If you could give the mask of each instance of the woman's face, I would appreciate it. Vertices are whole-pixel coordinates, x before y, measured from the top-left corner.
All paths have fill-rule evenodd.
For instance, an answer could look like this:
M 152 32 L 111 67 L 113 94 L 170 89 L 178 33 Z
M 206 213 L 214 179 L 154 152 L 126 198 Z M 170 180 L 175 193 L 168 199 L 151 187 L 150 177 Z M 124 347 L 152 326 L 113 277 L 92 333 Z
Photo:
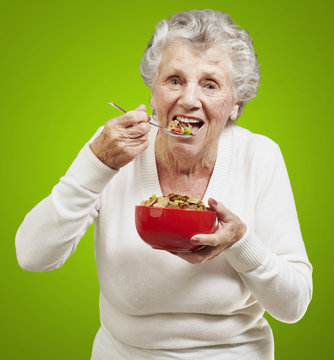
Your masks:
M 221 49 L 214 47 L 200 52 L 193 49 L 180 40 L 171 44 L 164 49 L 160 66 L 152 90 L 150 106 L 155 112 L 160 124 L 166 127 L 173 120 L 177 118 L 179 121 L 190 122 L 196 136 L 186 139 L 161 134 L 169 150 L 174 156 L 186 158 L 199 158 L 207 154 L 211 145 L 215 145 L 221 133 L 229 118 L 233 120 L 237 119 L 238 106 L 235 102 L 228 67 L 228 58 Z

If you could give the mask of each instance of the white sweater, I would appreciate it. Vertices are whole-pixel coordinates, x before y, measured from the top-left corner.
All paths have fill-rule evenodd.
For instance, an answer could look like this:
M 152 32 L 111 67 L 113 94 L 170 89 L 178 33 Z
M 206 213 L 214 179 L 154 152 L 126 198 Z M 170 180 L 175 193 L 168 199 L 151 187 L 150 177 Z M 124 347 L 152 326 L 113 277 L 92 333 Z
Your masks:
M 244 237 L 217 257 L 202 264 L 193 265 L 165 251 L 154 250 L 139 238 L 134 223 L 134 207 L 153 194 L 161 194 L 154 155 L 155 130 L 150 131 L 150 147 L 133 161 L 118 171 L 112 170 L 98 160 L 86 144 L 65 175 L 53 189 L 51 194 L 28 213 L 17 233 L 16 244 L 18 262 L 22 268 L 31 271 L 46 271 L 59 268 L 73 252 L 88 227 L 95 221 L 95 252 L 100 290 L 100 309 L 101 327 L 95 339 L 92 359 L 190 359 L 273 359 L 273 340 L 270 328 L 263 316 L 265 310 L 281 322 L 297 322 L 305 312 L 312 296 L 312 267 L 308 260 L 300 230 L 289 179 L 279 147 L 272 140 L 231 124 L 224 130 L 220 140 L 218 156 L 210 182 L 203 200 L 207 203 L 209 196 L 220 201 L 247 224 L 247 231 Z

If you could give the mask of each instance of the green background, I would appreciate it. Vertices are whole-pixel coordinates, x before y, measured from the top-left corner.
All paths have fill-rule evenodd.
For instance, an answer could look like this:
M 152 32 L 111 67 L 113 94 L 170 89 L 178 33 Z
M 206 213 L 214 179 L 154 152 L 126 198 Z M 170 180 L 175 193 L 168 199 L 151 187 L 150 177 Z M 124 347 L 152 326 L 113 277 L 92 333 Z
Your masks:
M 2 195 L 1 218 L 1 312 L 0 357 L 4 359 L 89 359 L 94 336 L 99 326 L 98 303 L 98 286 L 93 251 L 93 231 L 92 226 L 80 243 L 76 252 L 61 269 L 45 273 L 31 273 L 21 270 L 16 261 L 14 239 L 16 231 L 28 211 L 47 195 L 65 172 L 78 152 L 99 126 L 119 113 L 106 103 L 111 99 L 128 110 L 149 101 L 149 91 L 142 82 L 138 68 L 142 54 L 157 21 L 182 10 L 194 8 L 212 8 L 228 12 L 236 23 L 247 29 L 253 39 L 262 72 L 261 86 L 257 97 L 248 104 L 239 122 L 241 126 L 270 137 L 280 145 L 288 168 L 307 251 L 314 268 L 314 296 L 306 315 L 296 324 L 282 324 L 267 315 L 275 334 L 276 359 L 306 359 L 323 358 L 332 350 L 333 304 L 333 243 L 332 239 L 333 169 L 333 118 L 332 113 L 333 53 L 332 8 L 330 1 L 223 1 L 169 0 L 164 2 L 144 1 L 135 4 L 127 1 L 37 1 L 1 0 L 0 13 L 1 61 L 1 142 L 2 170 L 1 183 Z

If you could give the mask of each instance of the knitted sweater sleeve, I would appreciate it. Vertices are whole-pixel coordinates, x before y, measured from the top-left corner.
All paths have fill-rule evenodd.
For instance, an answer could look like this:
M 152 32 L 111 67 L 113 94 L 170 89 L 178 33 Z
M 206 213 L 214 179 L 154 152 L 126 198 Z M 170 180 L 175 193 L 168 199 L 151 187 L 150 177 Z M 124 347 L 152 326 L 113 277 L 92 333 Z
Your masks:
M 67 172 L 54 187 L 51 194 L 34 207 L 25 217 L 17 232 L 15 240 L 17 258 L 20 266 L 25 270 L 39 272 L 52 270 L 61 267 L 68 257 L 72 255 L 84 233 L 98 215 L 100 203 L 100 193 L 116 172 L 105 165 L 95 157 L 87 143 L 78 155 Z
M 239 274 L 241 278 L 253 295 L 266 311 L 279 321 L 290 323 L 298 321 L 305 313 L 312 296 L 312 267 L 308 259 L 301 234 L 296 210 L 292 191 L 284 161 L 277 144 L 273 151 L 270 162 L 262 165 L 261 174 L 267 174 L 258 196 L 255 208 L 255 219 L 254 226 L 248 228 L 243 238 L 223 252 L 230 263 Z

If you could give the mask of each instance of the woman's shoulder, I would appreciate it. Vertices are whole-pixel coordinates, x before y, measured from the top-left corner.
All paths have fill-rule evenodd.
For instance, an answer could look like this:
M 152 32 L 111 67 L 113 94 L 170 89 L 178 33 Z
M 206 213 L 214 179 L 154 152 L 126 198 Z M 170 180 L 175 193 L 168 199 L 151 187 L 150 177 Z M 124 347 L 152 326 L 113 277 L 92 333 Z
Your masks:
M 270 138 L 264 135 L 255 133 L 247 129 L 237 125 L 232 125 L 230 130 L 232 135 L 233 151 L 234 157 L 236 157 L 240 160 L 242 159 L 248 163 L 260 162 L 263 165 L 269 162 L 270 163 L 275 159 L 281 156 L 281 151 L 278 144 Z
M 275 141 L 270 138 L 266 136 L 261 134 L 255 133 L 249 130 L 238 125 L 232 125 L 231 130 L 233 138 L 233 142 L 235 147 L 244 149 L 245 151 L 253 153 L 254 152 L 275 152 L 279 150 L 279 146 Z

